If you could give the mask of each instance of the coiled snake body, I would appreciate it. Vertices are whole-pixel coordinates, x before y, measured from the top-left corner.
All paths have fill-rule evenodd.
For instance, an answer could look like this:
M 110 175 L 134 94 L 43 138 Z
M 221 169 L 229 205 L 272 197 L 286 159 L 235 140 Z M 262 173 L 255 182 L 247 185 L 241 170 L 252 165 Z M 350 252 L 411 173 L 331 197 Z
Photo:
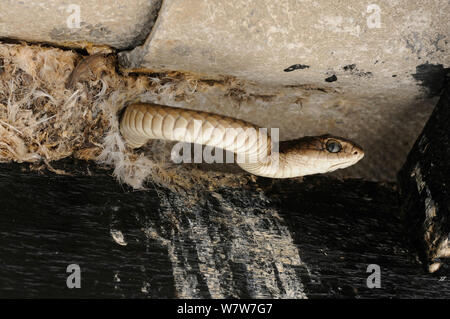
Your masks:
M 364 155 L 363 150 L 356 144 L 343 138 L 326 135 L 312 137 L 308 136 L 298 139 L 274 144 L 268 134 L 260 131 L 258 127 L 245 121 L 210 113 L 152 104 L 139 103 L 130 105 L 125 110 L 120 121 L 120 131 L 128 145 L 133 148 L 141 147 L 150 139 L 158 139 L 194 143 L 220 148 L 235 153 L 237 158 L 237 164 L 246 171 L 256 175 L 274 178 L 287 178 L 329 172 L 356 164 Z

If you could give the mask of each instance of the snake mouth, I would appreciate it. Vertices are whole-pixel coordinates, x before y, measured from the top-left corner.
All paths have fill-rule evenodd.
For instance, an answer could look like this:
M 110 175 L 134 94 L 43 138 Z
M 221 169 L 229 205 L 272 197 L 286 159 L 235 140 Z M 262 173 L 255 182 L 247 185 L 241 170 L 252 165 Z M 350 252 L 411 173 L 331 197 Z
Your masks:
M 335 170 L 340 168 L 344 168 L 349 166 L 353 164 L 352 163 L 351 161 L 345 161 L 347 162 L 343 162 L 335 164 L 330 166 L 330 169 L 334 169 Z

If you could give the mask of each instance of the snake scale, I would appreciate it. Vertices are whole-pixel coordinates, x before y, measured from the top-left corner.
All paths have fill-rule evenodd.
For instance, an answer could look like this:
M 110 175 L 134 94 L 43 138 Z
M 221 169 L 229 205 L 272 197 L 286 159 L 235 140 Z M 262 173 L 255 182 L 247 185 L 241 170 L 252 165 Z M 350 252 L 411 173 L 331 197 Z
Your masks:
M 120 131 L 126 142 L 132 148 L 142 147 L 149 139 L 159 139 L 200 144 L 218 148 L 233 152 L 238 159 L 237 164 L 243 169 L 250 173 L 261 176 L 273 178 L 287 178 L 329 172 L 350 166 L 358 162 L 364 155 L 362 148 L 356 144 L 346 139 L 329 135 L 303 137 L 295 140 L 273 143 L 268 133 L 261 132 L 257 126 L 244 121 L 211 113 L 147 103 L 138 103 L 127 106 L 121 117 L 120 124 Z

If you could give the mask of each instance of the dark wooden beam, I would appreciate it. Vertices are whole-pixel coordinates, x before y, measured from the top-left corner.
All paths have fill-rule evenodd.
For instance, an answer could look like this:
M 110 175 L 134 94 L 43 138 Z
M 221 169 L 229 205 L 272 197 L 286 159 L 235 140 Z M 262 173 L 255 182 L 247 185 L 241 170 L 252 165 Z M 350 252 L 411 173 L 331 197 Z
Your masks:
M 450 86 L 448 82 L 439 101 L 427 123 L 408 156 L 407 160 L 398 175 L 400 189 L 402 210 L 411 240 L 419 252 L 420 258 L 427 267 L 428 271 L 434 272 L 443 266 L 448 268 L 448 258 L 450 258 Z
M 216 298 L 222 297 L 249 298 L 263 297 L 272 298 L 322 298 L 435 297 L 450 296 L 450 280 L 425 273 L 409 244 L 403 222 L 398 217 L 400 209 L 396 185 L 356 180 L 343 181 L 323 176 L 308 177 L 303 180 L 272 180 L 260 178 L 241 188 L 225 187 L 209 192 L 181 195 L 159 187 L 144 191 L 134 191 L 117 183 L 108 172 L 82 162 L 67 162 L 63 168 L 72 172 L 72 176 L 30 172 L 18 164 L 0 166 L 0 297 L 88 297 L 170 298 L 185 297 Z M 78 264 L 81 269 L 81 288 L 68 289 L 66 285 L 68 264 Z M 367 287 L 368 265 L 379 265 L 381 272 L 381 288 Z

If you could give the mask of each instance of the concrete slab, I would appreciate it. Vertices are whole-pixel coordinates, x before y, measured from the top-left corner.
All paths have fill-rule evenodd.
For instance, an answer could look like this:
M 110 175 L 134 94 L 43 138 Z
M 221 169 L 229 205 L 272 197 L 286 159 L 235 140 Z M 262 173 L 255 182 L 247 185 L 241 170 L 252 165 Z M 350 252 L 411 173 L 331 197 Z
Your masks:
M 426 63 L 450 65 L 448 36 L 450 32 L 450 23 L 448 17 L 450 5 L 446 0 L 426 0 L 419 3 L 383 0 L 369 5 L 356 0 L 340 2 L 309 0 L 302 1 L 238 0 L 219 2 L 200 0 L 177 1 L 167 0 L 163 4 L 155 27 L 144 46 L 125 55 L 124 66 L 128 68 L 145 68 L 163 70 L 181 70 L 209 74 L 231 75 L 245 79 L 268 84 L 291 85 L 305 83 L 325 84 L 333 81 L 333 75 L 337 78 L 333 84 L 347 87 L 374 86 L 391 88 L 414 80 L 411 75 L 416 73 L 416 66 Z
M 24 40 L 35 42 L 44 42 L 73 47 L 82 47 L 89 43 L 97 45 L 107 45 L 118 49 L 129 48 L 141 44 L 149 33 L 153 25 L 162 0 L 150 0 L 117 1 L 109 0 L 104 1 L 88 0 L 79 0 L 75 2 L 64 0 L 38 1 L 20 1 L 6 0 L 0 2 L 0 37 Z

